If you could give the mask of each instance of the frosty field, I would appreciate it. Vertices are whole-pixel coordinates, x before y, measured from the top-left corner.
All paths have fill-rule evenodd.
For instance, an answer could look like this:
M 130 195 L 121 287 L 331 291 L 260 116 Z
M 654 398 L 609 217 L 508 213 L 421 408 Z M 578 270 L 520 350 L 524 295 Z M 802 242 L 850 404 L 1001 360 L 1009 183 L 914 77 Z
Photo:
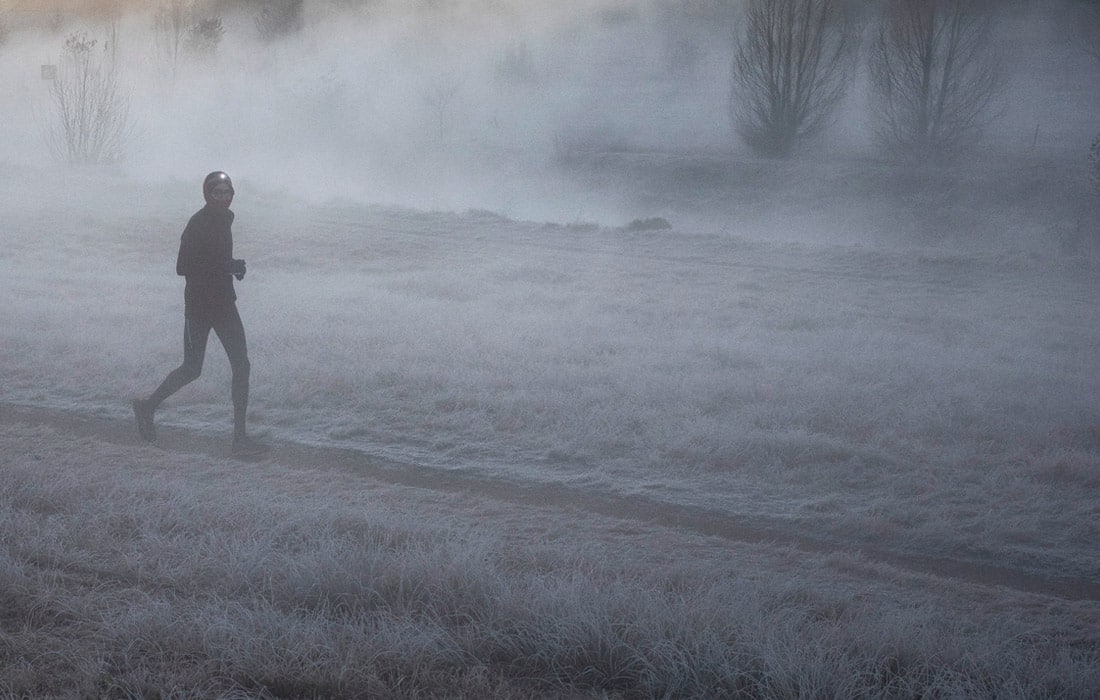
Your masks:
M 828 227 L 853 187 L 890 190 L 891 168 L 810 192 L 774 194 L 789 210 L 719 178 L 685 192 L 662 187 L 673 229 L 514 220 L 485 211 L 447 212 L 308 202 L 238 182 L 236 250 L 250 265 L 237 289 L 253 361 L 252 426 L 277 446 L 272 462 L 251 465 L 226 458 L 230 424 L 228 362 L 212 339 L 204 374 L 158 412 L 163 448 L 144 447 L 134 431 L 128 401 L 151 390 L 181 358 L 182 280 L 173 274 L 178 236 L 196 198 L 191 184 L 144 183 L 112 172 L 5 168 L 0 175 L 3 386 L 0 390 L 4 617 L 0 619 L 0 696 L 81 697 L 634 697 L 1092 697 L 1096 690 L 1100 367 L 1095 254 L 1088 240 L 1061 246 L 1052 232 L 1071 227 L 1055 196 L 1020 185 L 1017 210 L 931 207 L 886 196 L 882 214 L 865 207 L 857 244 Z M 947 225 L 944 241 L 898 242 L 898 229 L 929 225 Z M 651 197 L 626 169 L 626 188 L 645 215 Z M 696 204 L 730 187 L 730 207 Z M 669 164 L 656 157 L 647 173 L 658 183 Z M 983 220 L 964 240 L 951 225 Z M 760 220 L 742 203 L 760 197 Z
M 477 482 L 552 483 L 580 495 L 632 496 L 656 507 L 669 503 L 821 544 L 1004 566 L 1046 579 L 1098 580 L 1097 456 L 1100 449 L 1100 329 L 1095 268 L 1087 257 L 1007 247 L 942 249 L 773 242 L 727 230 L 647 230 L 511 220 L 488 212 L 446 213 L 334 204 L 312 205 L 242 185 L 237 199 L 236 249 L 249 263 L 249 275 L 237 287 L 253 360 L 252 425 L 274 440 L 351 448 L 371 457 L 454 472 Z M 182 282 L 173 269 L 179 231 L 194 205 L 190 186 L 141 186 L 121 177 L 27 171 L 5 173 L 3 264 L 5 381 L 2 400 L 126 418 L 130 398 L 146 394 L 181 360 Z M 223 438 L 229 432 L 228 363 L 213 339 L 203 376 L 163 406 L 157 421 Z M 46 178 L 60 178 L 66 197 L 39 208 L 27 205 L 46 190 Z
M 75 2 L 58 0 L 0 8 L 0 537 L 0 700 L 32 698 L 788 698 L 1098 698 L 1100 691 L 1100 141 L 1096 141 L 1100 68 L 1088 3 L 997 2 L 989 52 L 1004 77 L 982 139 L 919 163 L 880 148 L 868 50 L 886 17 L 879 2 L 847 2 L 864 35 L 826 129 L 783 160 L 760 159 L 738 137 L 733 66 L 746 3 L 633 0 Z M 131 408 L 182 361 L 183 283 L 174 270 L 181 230 L 201 203 L 201 176 L 218 168 L 234 177 L 234 254 L 249 264 L 236 288 L 252 361 L 250 428 L 274 448 L 261 462 L 230 458 L 230 371 L 219 342 L 210 339 L 203 375 L 160 407 L 156 445 L 139 440 Z M 92 84 L 112 100 L 94 112 L 118 138 L 93 166 L 62 145 L 63 89 Z M 118 92 L 81 76 L 117 78 Z

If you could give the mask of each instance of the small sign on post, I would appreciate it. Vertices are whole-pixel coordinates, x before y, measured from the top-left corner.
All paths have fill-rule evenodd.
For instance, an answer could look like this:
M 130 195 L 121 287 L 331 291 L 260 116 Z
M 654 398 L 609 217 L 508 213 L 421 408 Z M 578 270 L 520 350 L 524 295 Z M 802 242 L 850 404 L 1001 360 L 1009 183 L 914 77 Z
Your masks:
M 51 81 L 56 80 L 57 74 L 57 66 L 50 64 L 43 64 L 41 67 L 41 79 Z

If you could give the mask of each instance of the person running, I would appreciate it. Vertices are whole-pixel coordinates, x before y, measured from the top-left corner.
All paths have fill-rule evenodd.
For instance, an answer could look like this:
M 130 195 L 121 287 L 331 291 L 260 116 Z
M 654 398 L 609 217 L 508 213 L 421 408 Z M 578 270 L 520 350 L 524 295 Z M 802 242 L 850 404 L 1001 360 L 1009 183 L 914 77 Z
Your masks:
M 244 329 L 237 307 L 233 279 L 244 280 L 246 268 L 244 259 L 234 259 L 231 226 L 236 215 L 229 209 L 235 193 L 230 177 L 224 172 L 214 171 L 202 181 L 206 205 L 191 217 L 182 235 L 176 266 L 177 274 L 185 277 L 185 309 L 183 363 L 169 374 L 149 398 L 133 400 L 133 408 L 140 436 L 148 442 L 156 439 L 154 416 L 156 409 L 165 399 L 200 376 L 210 330 L 215 332 L 227 354 L 232 371 L 231 392 L 234 414 L 233 453 L 238 456 L 259 456 L 268 448 L 247 435 L 246 426 L 250 368 Z

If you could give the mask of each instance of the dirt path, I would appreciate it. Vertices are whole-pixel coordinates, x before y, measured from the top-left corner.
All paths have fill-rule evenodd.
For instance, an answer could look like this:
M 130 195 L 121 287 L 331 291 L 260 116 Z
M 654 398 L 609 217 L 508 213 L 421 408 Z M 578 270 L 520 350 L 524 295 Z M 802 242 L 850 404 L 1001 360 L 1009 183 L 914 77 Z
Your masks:
M 666 528 L 683 530 L 740 543 L 772 545 L 818 555 L 857 553 L 864 561 L 884 564 L 902 571 L 955 581 L 1077 601 L 1100 601 L 1100 582 L 1039 575 L 1011 568 L 969 561 L 911 555 L 793 532 L 778 525 L 750 523 L 745 518 L 695 507 L 670 504 L 639 496 L 624 496 L 580 490 L 561 485 L 508 482 L 379 459 L 354 450 L 278 443 L 268 459 L 288 467 L 336 469 L 396 485 L 455 493 L 468 493 L 514 505 L 577 509 L 594 514 Z M 117 445 L 141 444 L 130 421 L 46 408 L 0 403 L 0 426 L 19 423 L 47 425 L 74 436 L 95 438 Z M 211 440 L 208 435 L 167 427 L 158 427 L 158 447 L 172 453 L 202 454 L 229 459 L 228 440 Z

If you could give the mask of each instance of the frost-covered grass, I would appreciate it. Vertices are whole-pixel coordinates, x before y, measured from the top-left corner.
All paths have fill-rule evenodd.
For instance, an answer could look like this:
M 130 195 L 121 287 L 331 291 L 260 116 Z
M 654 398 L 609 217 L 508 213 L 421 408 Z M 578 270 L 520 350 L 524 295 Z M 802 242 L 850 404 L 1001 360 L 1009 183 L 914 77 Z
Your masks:
M 991 560 L 1044 575 L 1096 578 L 1100 447 L 1100 322 L 1093 263 L 1050 247 L 1046 254 L 975 243 L 896 247 L 767 242 L 702 230 L 642 232 L 512 221 L 485 212 L 433 213 L 335 204 L 318 207 L 250 189 L 242 182 L 235 207 L 237 254 L 249 260 L 249 276 L 237 286 L 253 359 L 252 425 L 277 437 L 353 446 L 371 454 L 498 479 L 548 480 L 588 491 L 635 494 L 752 518 L 801 533 L 917 554 Z M 3 398 L 127 416 L 129 398 L 148 393 L 181 358 L 182 281 L 173 271 L 179 231 L 195 206 L 192 186 L 141 186 L 128 179 L 58 173 L 67 197 L 44 199 L 46 174 L 26 169 L 5 177 L 0 288 L 5 299 Z M 229 426 L 228 365 L 212 337 L 205 375 L 167 403 L 157 419 L 220 433 Z M 1016 226 L 1033 229 L 1040 252 L 1052 210 L 1035 209 Z M 935 211 L 940 222 L 974 214 Z
M 1006 118 L 982 153 L 948 168 L 887 165 L 867 157 L 856 96 L 825 142 L 784 164 L 740 159 L 727 134 L 728 34 L 722 26 L 682 28 L 701 51 L 686 74 L 661 64 L 677 36 L 629 11 L 576 22 L 568 21 L 475 24 L 314 20 L 301 40 L 260 48 L 233 26 L 217 63 L 188 64 L 174 84 L 148 55 L 150 23 L 135 15 L 120 25 L 122 56 L 140 124 L 122 171 L 59 172 L 9 165 L 40 162 L 45 90 L 38 67 L 54 59 L 63 37 L 32 31 L 11 36 L 0 58 L 8 138 L 0 149 L 0 399 L 129 419 L 129 398 L 148 393 L 180 359 L 182 283 L 172 272 L 177 243 L 206 169 L 227 168 L 237 177 L 237 251 L 251 271 L 238 289 L 254 362 L 252 425 L 273 439 L 350 446 L 372 457 L 461 472 L 465 485 L 554 482 L 563 496 L 630 495 L 634 505 L 682 504 L 820 547 L 992 563 L 1042 578 L 1100 579 L 1100 307 L 1097 303 L 1096 209 L 1079 162 L 1093 138 L 1095 65 L 1056 32 L 1060 24 L 1021 16 L 1001 43 L 1016 48 Z M 480 532 L 468 511 L 452 522 L 375 516 L 361 484 L 315 497 L 298 474 L 282 492 L 257 489 L 251 467 L 234 480 L 200 459 L 142 472 L 163 456 L 49 435 L 24 435 L 2 454 L 3 532 L 0 691 L 19 696 L 461 695 L 794 696 L 1095 697 L 1096 674 L 1095 606 L 1000 596 L 986 607 L 959 589 L 917 601 L 909 580 L 869 595 L 865 566 L 847 590 L 819 571 L 726 557 L 608 556 L 582 531 L 561 549 Z M 220 440 L 229 434 L 228 367 L 213 339 L 204 377 L 167 403 L 157 419 Z M 487 72 L 527 34 L 536 70 L 516 85 L 490 80 Z M 425 97 L 458 87 L 451 114 L 434 115 Z M 616 225 L 666 216 L 673 230 L 634 231 Z M 327 201 L 329 196 L 414 204 L 412 210 Z M 40 456 L 35 440 L 63 447 Z
M 395 489 L 332 470 L 241 464 L 68 436 L 53 429 L 7 423 L 0 439 L 3 478 L 0 482 L 0 697 L 155 697 L 194 698 L 289 697 L 670 697 L 703 698 L 877 697 L 1088 698 L 1100 691 L 1095 604 L 1060 603 L 990 591 L 971 593 L 901 577 L 840 557 L 831 560 L 727 544 L 716 548 L 702 538 L 657 531 L 631 541 L 615 523 L 529 507 L 474 524 L 469 517 L 485 507 L 414 489 Z M 530 523 L 532 537 L 507 522 Z

